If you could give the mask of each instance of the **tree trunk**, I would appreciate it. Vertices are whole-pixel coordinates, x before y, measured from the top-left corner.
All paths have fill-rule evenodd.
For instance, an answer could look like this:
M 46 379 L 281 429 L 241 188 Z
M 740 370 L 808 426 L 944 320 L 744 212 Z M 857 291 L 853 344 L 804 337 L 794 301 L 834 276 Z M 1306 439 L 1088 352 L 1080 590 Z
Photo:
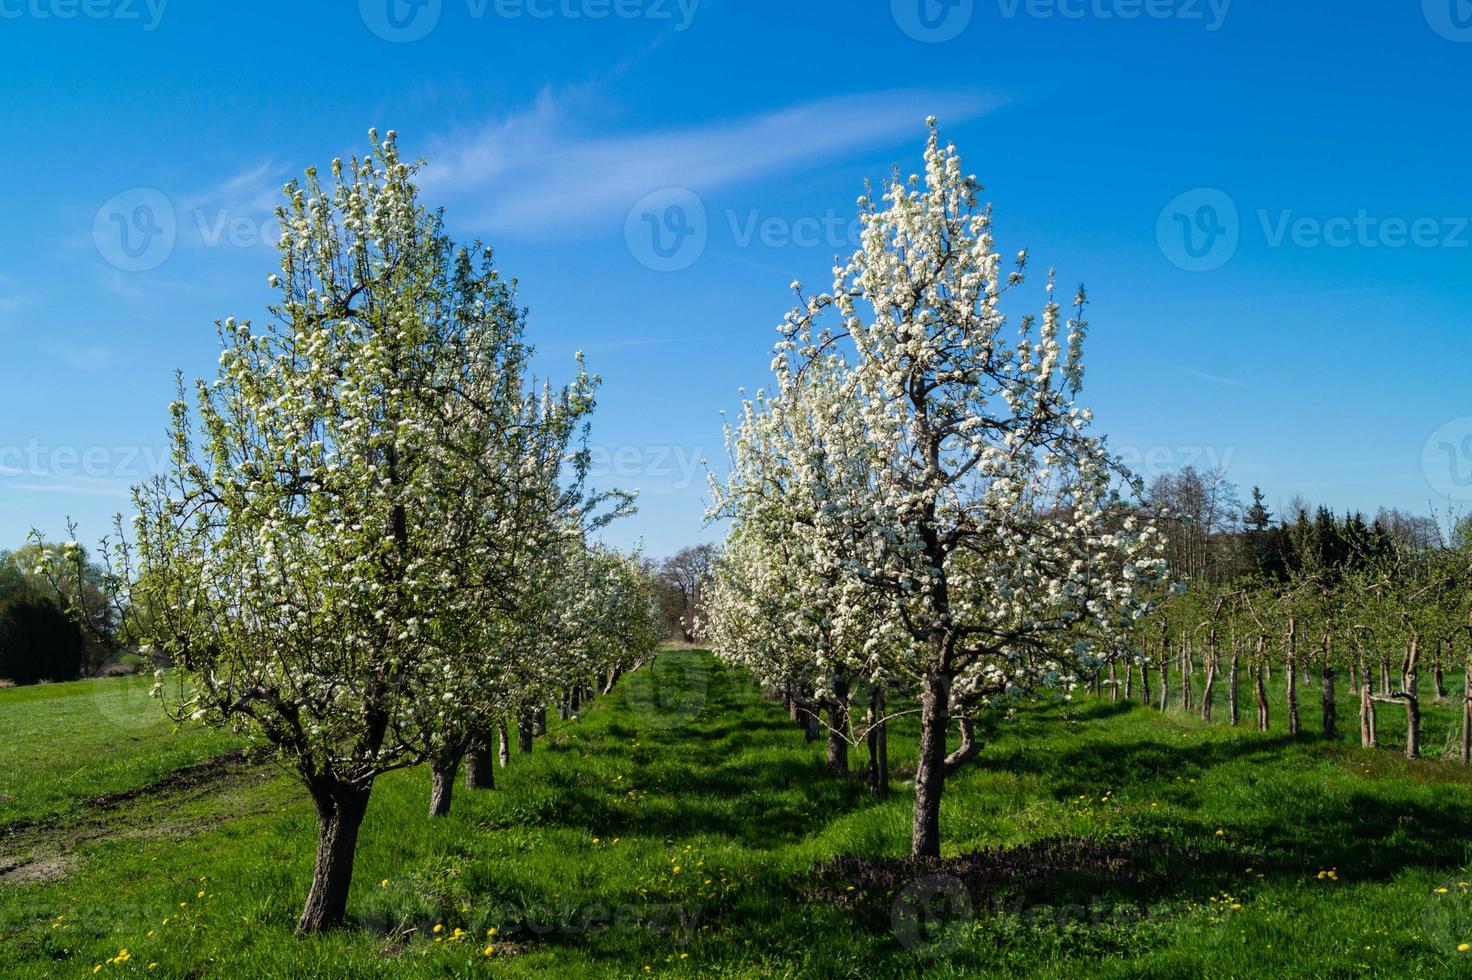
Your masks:
M 1118 701 L 1120 696 L 1119 685 L 1119 681 L 1115 663 L 1111 661 L 1109 665 L 1108 683 L 1109 689 L 1109 701 Z
M 1300 730 L 1300 724 L 1297 693 L 1298 671 L 1296 644 L 1296 622 L 1294 616 L 1289 613 L 1286 638 L 1285 690 L 1289 735 L 1297 735 Z
M 1124 699 L 1127 700 L 1131 699 L 1133 695 L 1133 686 L 1134 666 L 1132 662 L 1127 661 L 1124 665 Z
M 1335 685 L 1335 671 L 1332 660 L 1332 642 L 1330 634 L 1326 633 L 1323 639 L 1324 646 L 1321 681 L 1322 729 L 1324 738 L 1333 740 L 1337 734 L 1337 711 Z
M 432 780 L 429 813 L 430 817 L 446 816 L 450 812 L 454 786 L 462 759 L 462 751 L 447 752 L 444 756 L 431 758 L 430 767 Z
M 1232 655 L 1228 691 L 1230 724 L 1235 727 L 1239 722 L 1239 695 L 1240 647 L 1234 632 L 1232 643 Z
M 309 781 L 308 787 L 316 807 L 318 819 L 318 844 L 312 884 L 296 930 L 302 934 L 317 933 L 343 925 L 351 883 L 356 842 L 372 788 L 358 789 L 336 780 L 316 779 Z
M 866 740 L 869 755 L 868 778 L 868 791 L 877 798 L 887 798 L 889 789 L 889 780 L 887 756 L 887 739 L 886 724 L 883 720 L 884 696 L 882 687 L 871 684 L 866 719 L 868 730 Z
M 1447 691 L 1444 680 L 1443 665 L 1443 648 L 1444 640 L 1438 638 L 1432 670 L 1435 694 L 1435 698 L 1438 703 L 1445 701 L 1447 696 Z
M 829 723 L 827 737 L 827 768 L 836 773 L 846 775 L 848 771 L 849 721 L 849 683 L 847 677 L 837 673 L 831 681 L 830 700 L 828 706 Z
M 1215 627 L 1212 627 L 1208 633 L 1205 666 L 1205 671 L 1201 707 L 1201 714 L 1203 719 L 1209 722 L 1212 717 L 1212 702 L 1218 656 Z
M 518 751 L 524 754 L 531 753 L 533 749 L 533 725 L 531 716 L 529 712 L 523 711 L 519 719 L 518 730 Z
M 1362 747 L 1373 748 L 1377 746 L 1376 722 L 1369 663 L 1362 656 L 1361 663 L 1360 708 L 1361 737 Z
M 1461 738 L 1461 761 L 1464 766 L 1472 763 L 1472 651 L 1469 651 L 1464 672 L 1464 685 Z
M 532 719 L 532 734 L 536 737 L 544 736 L 547 731 L 546 720 L 547 722 L 547 710 L 545 705 L 541 705 L 535 712 Z
M 507 723 L 504 716 L 498 720 L 497 730 L 498 742 L 498 763 L 503 769 L 509 765 L 510 753 L 510 743 Z
M 471 791 L 495 789 L 494 769 L 488 733 L 482 732 L 473 737 L 465 757 L 466 788 Z
M 1391 686 L 1389 662 L 1389 658 L 1382 655 L 1380 662 L 1380 693 L 1383 695 L 1389 695 L 1391 691 Z
M 1159 710 L 1166 711 L 1168 707 L 1170 690 L 1169 681 L 1169 667 L 1166 642 L 1162 636 L 1158 666 L 1160 677 L 1160 687 Z
M 949 698 L 951 678 L 944 674 L 927 673 L 922 683 L 920 752 L 915 781 L 915 801 L 913 814 L 911 854 L 915 857 L 934 857 L 940 854 L 940 809 L 946 771 L 946 742 L 949 725 Z
M 1418 759 L 1420 754 L 1420 725 L 1421 715 L 1419 702 L 1418 681 L 1419 635 L 1413 631 L 1406 659 L 1406 669 L 1403 673 L 1403 685 L 1405 697 L 1407 722 L 1406 757 L 1410 759 Z
M 1192 683 L 1194 666 L 1191 653 L 1191 639 L 1189 633 L 1182 636 L 1180 664 L 1180 669 L 1182 680 L 1182 706 L 1184 711 L 1190 711 L 1194 705 Z
M 1256 654 L 1256 662 L 1254 674 L 1255 692 L 1257 707 L 1257 729 L 1264 732 L 1269 731 L 1269 707 L 1265 683 L 1265 674 L 1267 670 L 1266 636 L 1260 634 L 1257 639 Z
M 979 753 L 980 749 L 979 743 L 975 741 L 974 719 L 964 716 L 957 717 L 962 740 L 961 744 L 957 749 L 945 757 L 945 770 L 947 776 L 953 774 L 959 767 Z
M 1139 664 L 1139 668 L 1141 683 L 1141 693 L 1142 703 L 1146 705 L 1152 704 L 1152 698 L 1149 681 L 1148 660 L 1148 655 L 1142 653 Z

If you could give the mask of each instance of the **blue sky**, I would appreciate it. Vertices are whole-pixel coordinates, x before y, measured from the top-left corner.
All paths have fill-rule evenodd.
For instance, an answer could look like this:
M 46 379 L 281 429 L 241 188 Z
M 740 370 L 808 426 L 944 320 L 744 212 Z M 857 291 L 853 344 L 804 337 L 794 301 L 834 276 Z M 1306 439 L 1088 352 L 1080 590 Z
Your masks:
M 1024 309 L 1038 305 L 1044 268 L 1090 288 L 1092 322 L 1085 393 L 1104 432 L 1148 474 L 1192 462 L 1222 464 L 1243 490 L 1260 483 L 1274 505 L 1296 493 L 1339 509 L 1394 505 L 1422 512 L 1472 497 L 1472 404 L 1465 381 L 1472 347 L 1472 183 L 1469 172 L 1472 6 L 1461 0 L 1394 3 L 1315 0 L 903 0 L 783 4 L 730 0 L 400 0 L 229 4 L 182 0 L 0 0 L 0 209 L 0 547 L 19 545 L 32 525 L 57 533 L 69 513 L 92 541 L 160 453 L 173 372 L 212 371 L 217 317 L 261 315 L 273 259 L 268 217 L 281 184 L 308 165 L 364 149 L 369 126 L 397 129 L 405 150 L 428 160 L 423 187 L 459 237 L 485 236 L 521 287 L 542 371 L 565 376 L 576 348 L 605 379 L 595 431 L 602 483 L 641 488 L 641 512 L 608 535 L 659 555 L 720 532 L 702 528 L 703 458 L 721 461 L 720 413 L 765 381 L 773 330 L 790 304 L 789 282 L 826 284 L 835 253 L 849 251 L 850 222 L 864 179 L 916 168 L 930 113 L 986 185 L 1002 249 L 1030 248 L 1036 266 Z

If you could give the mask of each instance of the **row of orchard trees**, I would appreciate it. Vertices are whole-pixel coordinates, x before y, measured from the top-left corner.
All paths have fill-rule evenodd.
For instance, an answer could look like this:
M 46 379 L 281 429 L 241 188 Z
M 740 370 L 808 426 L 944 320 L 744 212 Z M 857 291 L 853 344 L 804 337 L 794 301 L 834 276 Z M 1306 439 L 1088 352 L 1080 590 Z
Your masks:
M 851 698 L 861 688 L 867 692 L 870 736 L 883 721 L 886 698 L 918 701 L 921 727 L 911 846 L 916 856 L 939 854 L 941 798 L 947 774 L 976 751 L 972 724 L 978 713 L 1035 693 L 1069 691 L 1127 649 L 1132 626 L 1146 613 L 1164 569 L 1154 528 L 1121 495 L 1135 480 L 1089 431 L 1091 413 L 1077 401 L 1082 381 L 1083 295 L 1065 323 L 1049 277 L 1041 314 L 1009 322 L 1001 309 L 1003 295 L 1023 282 L 1025 252 L 1010 271 L 994 246 L 990 217 L 953 146 L 941 144 L 932 119 L 923 175 L 890 177 L 879 198 L 860 198 L 861 246 L 835 273 L 832 291 L 808 296 L 794 283 L 801 304 L 784 320 L 770 391 L 748 401 L 728 429 L 731 475 L 714 487 L 713 514 L 731 520 L 728 540 L 706 599 L 707 632 L 718 652 L 828 719 L 831 761 L 841 764 Z M 961 732 L 961 746 L 948 753 L 947 735 L 954 722 Z M 871 774 L 878 768 L 871 736 Z
M 635 560 L 592 544 L 591 531 L 631 509 L 629 498 L 587 490 L 587 433 L 597 380 L 582 370 L 562 388 L 532 378 L 515 288 L 494 269 L 489 249 L 455 247 L 415 194 L 414 165 L 401 161 L 391 132 L 366 158 L 334 163 L 328 183 L 312 171 L 286 188 L 272 321 L 263 327 L 232 319 L 222 323 L 218 376 L 197 382 L 192 410 L 181 385 L 172 412 L 170 471 L 136 490 L 137 517 L 104 546 L 115 592 L 131 609 L 140 639 L 174 670 L 159 673 L 156 690 L 176 715 L 265 740 L 300 777 L 316 806 L 319 834 L 315 873 L 298 929 L 315 932 L 343 921 L 358 831 L 377 776 L 428 761 L 433 773 L 432 814 L 445 813 L 462 759 L 472 787 L 491 784 L 490 744 L 511 718 L 527 747 L 550 702 L 578 702 L 651 654 L 664 632 L 650 582 Z M 73 543 L 41 553 L 81 555 Z
M 1120 674 L 1113 665 L 1097 679 L 1113 698 L 1136 696 L 1163 709 L 1173 703 L 1209 718 L 1223 688 L 1228 721 L 1235 726 L 1249 710 L 1259 730 L 1269 730 L 1277 701 L 1290 735 L 1316 726 L 1325 737 L 1336 738 L 1341 721 L 1340 691 L 1353 696 L 1362 746 L 1378 746 L 1376 704 L 1394 704 L 1404 709 L 1406 756 L 1420 756 L 1424 682 L 1438 703 L 1454 699 L 1461 703 L 1461 761 L 1472 762 L 1472 551 L 1436 543 L 1379 540 L 1330 562 L 1309 561 L 1276 580 L 1252 579 L 1220 585 L 1201 583 L 1169 599 L 1136 628 L 1136 655 Z M 1303 713 L 1318 714 L 1317 725 L 1305 726 Z

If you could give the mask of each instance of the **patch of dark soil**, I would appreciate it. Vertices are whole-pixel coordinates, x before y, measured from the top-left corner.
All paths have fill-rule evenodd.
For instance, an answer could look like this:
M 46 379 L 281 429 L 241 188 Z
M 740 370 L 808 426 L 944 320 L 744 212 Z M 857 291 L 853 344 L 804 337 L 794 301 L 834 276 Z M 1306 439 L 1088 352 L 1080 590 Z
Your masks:
M 949 858 L 880 858 L 844 857 L 816 865 L 808 896 L 841 907 L 887 918 L 896 897 L 916 888 L 961 888 L 973 900 L 1035 904 L 1091 903 L 1101 899 L 1147 901 L 1179 891 L 1184 885 L 1214 881 L 1236 858 L 1223 849 L 1135 836 L 1111 838 L 1058 837 L 1009 848 L 990 848 Z

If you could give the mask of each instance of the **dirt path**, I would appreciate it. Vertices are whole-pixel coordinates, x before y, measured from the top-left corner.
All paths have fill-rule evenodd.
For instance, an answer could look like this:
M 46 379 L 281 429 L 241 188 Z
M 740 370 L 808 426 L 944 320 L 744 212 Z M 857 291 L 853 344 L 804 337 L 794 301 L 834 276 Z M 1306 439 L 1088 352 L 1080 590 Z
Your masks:
M 182 767 L 145 786 L 85 799 L 65 813 L 39 819 L 23 819 L 0 827 L 0 885 L 19 885 L 62 878 L 77 861 L 81 846 L 102 841 L 192 834 L 242 814 L 238 809 L 226 813 L 180 817 L 173 812 L 178 804 L 209 794 L 220 794 L 263 784 L 273 778 L 273 772 L 258 761 L 248 761 L 243 751 L 238 749 Z

